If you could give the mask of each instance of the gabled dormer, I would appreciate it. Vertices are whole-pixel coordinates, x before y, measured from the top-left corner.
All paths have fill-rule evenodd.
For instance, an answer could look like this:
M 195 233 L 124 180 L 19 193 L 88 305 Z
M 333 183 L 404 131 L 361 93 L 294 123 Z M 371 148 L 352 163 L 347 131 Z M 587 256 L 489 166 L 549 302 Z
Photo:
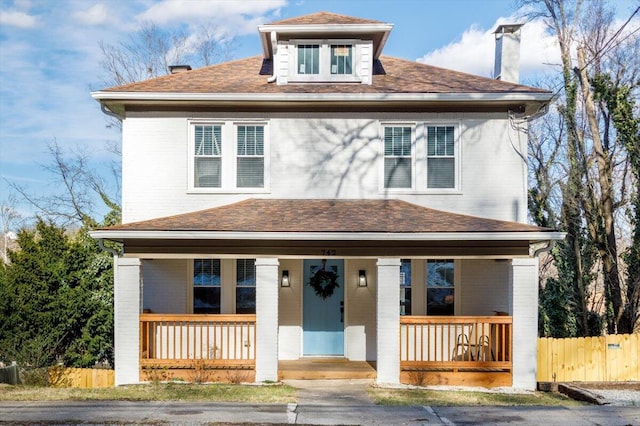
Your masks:
M 294 83 L 351 83 L 372 84 L 373 62 L 379 58 L 393 25 L 379 21 L 358 18 L 325 12 L 320 12 L 303 16 L 279 21 L 259 26 L 259 30 L 265 59 L 273 62 L 273 75 L 270 81 L 280 85 Z

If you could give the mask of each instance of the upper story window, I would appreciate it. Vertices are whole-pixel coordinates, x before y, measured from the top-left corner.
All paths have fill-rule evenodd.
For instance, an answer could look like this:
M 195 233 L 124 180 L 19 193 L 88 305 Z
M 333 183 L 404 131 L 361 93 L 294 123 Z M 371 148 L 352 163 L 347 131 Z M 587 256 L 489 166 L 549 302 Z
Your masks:
M 263 123 L 222 122 L 216 123 L 192 122 L 190 128 L 189 142 L 191 155 L 189 165 L 189 189 L 195 192 L 266 192 L 268 181 L 268 136 L 267 125 Z
M 221 185 L 221 171 L 222 163 L 221 158 L 222 154 L 221 125 L 195 125 L 194 130 L 194 187 L 210 187 L 219 188 Z
M 349 74 L 349 75 L 353 73 L 352 62 L 353 64 L 353 52 L 352 54 L 353 46 L 351 45 L 346 45 L 331 45 L 330 60 L 331 58 L 331 74 L 340 74 L 342 75 Z
M 297 46 L 298 74 L 319 74 L 319 58 L 320 46 L 317 44 L 301 44 Z
M 384 188 L 412 188 L 412 128 L 409 126 L 384 126 Z
M 427 126 L 427 188 L 456 188 L 456 171 L 455 148 L 455 130 L 454 126 Z
M 264 188 L 264 126 L 260 125 L 253 125 L 249 126 L 237 125 L 237 187 L 242 188 Z
M 290 59 L 290 66 L 289 81 L 318 82 L 336 81 L 345 82 L 361 82 L 357 72 L 359 60 L 356 40 L 300 40 L 291 42 L 295 58 Z

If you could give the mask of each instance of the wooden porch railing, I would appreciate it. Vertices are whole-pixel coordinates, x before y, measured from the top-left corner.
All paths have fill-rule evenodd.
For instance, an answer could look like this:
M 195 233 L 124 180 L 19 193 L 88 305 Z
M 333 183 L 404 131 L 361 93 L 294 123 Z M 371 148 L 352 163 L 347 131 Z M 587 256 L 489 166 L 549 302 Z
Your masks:
M 400 361 L 401 369 L 428 369 L 479 370 L 488 369 L 495 370 L 511 370 L 512 366 L 512 316 L 461 316 L 453 317 L 431 316 L 402 316 L 400 322 Z
M 255 354 L 256 322 L 255 315 L 151 314 L 140 314 L 140 364 L 141 368 L 153 366 L 180 368 L 212 367 L 217 368 L 253 368 L 255 364 Z

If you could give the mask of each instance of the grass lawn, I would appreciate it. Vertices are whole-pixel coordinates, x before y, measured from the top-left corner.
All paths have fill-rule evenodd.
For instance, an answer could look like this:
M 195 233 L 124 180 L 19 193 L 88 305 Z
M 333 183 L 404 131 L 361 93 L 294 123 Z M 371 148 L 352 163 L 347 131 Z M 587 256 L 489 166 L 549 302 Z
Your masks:
M 73 400 L 77 401 L 86 400 L 117 400 L 144 401 L 159 400 L 213 402 L 281 403 L 295 402 L 295 389 L 286 385 L 261 386 L 249 385 L 205 384 L 200 385 L 176 383 L 135 385 L 112 388 L 83 389 L 79 388 L 61 388 L 0 385 L 0 401 L 34 401 Z
M 388 389 L 375 387 L 369 389 L 369 395 L 376 404 L 385 405 L 409 405 L 414 406 L 418 405 L 439 406 L 477 406 L 481 405 L 502 406 L 577 406 L 586 404 L 571 399 L 562 394 L 556 393 L 535 392 L 523 394 L 514 394 L 471 391 L 455 391 L 420 389 Z

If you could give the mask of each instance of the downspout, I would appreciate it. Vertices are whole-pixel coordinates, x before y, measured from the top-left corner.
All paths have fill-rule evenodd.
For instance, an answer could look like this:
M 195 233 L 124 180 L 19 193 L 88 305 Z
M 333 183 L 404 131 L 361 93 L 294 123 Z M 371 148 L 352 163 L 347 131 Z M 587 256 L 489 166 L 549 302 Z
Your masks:
M 122 249 L 119 251 L 113 248 L 105 246 L 104 243 L 104 239 L 100 238 L 97 239 L 98 243 L 98 244 L 101 249 L 110 253 L 115 257 L 120 257 L 123 253 Z
M 553 247 L 555 243 L 555 240 L 548 240 L 546 245 L 534 251 L 533 256 L 535 258 L 536 258 L 541 254 L 545 252 L 549 252 Z
M 116 119 L 120 121 L 122 121 L 122 117 L 108 109 L 105 105 L 101 103 L 101 111 L 105 114 Z
M 276 59 L 277 49 L 277 35 L 276 31 L 271 31 L 270 35 L 272 48 L 272 74 L 267 80 L 268 83 L 274 83 L 277 79 L 277 63 Z

